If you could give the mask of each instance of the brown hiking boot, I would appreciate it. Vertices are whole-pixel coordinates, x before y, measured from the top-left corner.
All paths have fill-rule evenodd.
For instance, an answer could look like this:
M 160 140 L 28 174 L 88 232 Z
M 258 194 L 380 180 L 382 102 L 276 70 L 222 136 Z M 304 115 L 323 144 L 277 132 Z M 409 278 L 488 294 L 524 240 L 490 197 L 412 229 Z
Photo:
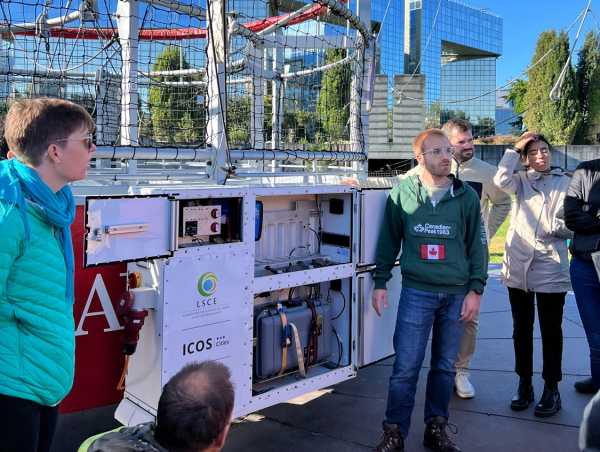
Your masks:
M 381 441 L 373 450 L 375 452 L 404 452 L 404 441 L 397 424 L 391 424 L 384 422 L 383 425 L 383 437 Z
M 448 436 L 446 429 L 449 425 L 445 418 L 438 416 L 428 422 L 425 429 L 423 442 L 424 446 L 432 450 L 440 452 L 461 452 L 461 450 Z M 455 429 L 457 428 L 451 424 Z

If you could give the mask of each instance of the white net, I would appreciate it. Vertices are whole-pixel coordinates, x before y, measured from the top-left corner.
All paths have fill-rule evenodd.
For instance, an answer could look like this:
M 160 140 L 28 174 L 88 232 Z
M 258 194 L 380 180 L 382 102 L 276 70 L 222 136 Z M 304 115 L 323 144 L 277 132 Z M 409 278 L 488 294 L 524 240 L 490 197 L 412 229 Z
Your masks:
M 260 0 L 225 0 L 223 17 L 226 33 L 224 64 L 216 65 L 223 82 L 219 85 L 223 107 L 213 99 L 219 93 L 210 87 L 209 54 L 209 33 L 219 35 L 218 22 L 207 9 L 206 0 L 154 0 L 136 1 L 100 0 L 1 0 L 0 5 L 0 99 L 0 115 L 12 98 L 51 96 L 69 99 L 84 105 L 92 114 L 97 124 L 97 144 L 111 146 L 128 145 L 152 147 L 204 147 L 214 143 L 210 121 L 219 115 L 226 131 L 228 149 L 255 150 L 363 150 L 360 117 L 364 57 L 369 31 L 363 28 L 342 2 L 327 0 L 315 2 Z M 218 48 L 212 57 L 219 61 Z

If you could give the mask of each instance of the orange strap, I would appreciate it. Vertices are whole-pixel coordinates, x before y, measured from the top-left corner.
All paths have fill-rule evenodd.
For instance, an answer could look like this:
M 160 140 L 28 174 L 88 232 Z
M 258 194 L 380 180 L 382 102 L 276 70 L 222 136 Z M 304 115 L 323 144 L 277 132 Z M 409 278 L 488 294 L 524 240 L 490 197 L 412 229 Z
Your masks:
M 116 389 L 120 391 L 125 389 L 125 381 L 128 370 L 129 355 L 125 355 L 124 365 L 122 373 L 118 383 Z

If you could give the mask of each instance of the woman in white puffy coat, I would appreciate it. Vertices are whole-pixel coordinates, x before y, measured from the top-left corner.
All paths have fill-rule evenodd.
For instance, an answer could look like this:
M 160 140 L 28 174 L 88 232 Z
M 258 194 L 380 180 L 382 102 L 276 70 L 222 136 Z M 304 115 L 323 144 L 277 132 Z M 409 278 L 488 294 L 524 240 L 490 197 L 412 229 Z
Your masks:
M 518 411 L 526 409 L 534 398 L 532 382 L 533 366 L 533 330 L 536 300 L 542 338 L 544 391 L 539 403 L 535 406 L 535 416 L 546 417 L 555 414 L 562 406 L 557 384 L 562 378 L 562 317 L 566 293 L 570 288 L 568 254 L 566 240 L 573 235 L 566 227 L 564 221 L 563 205 L 570 179 L 561 168 L 551 168 L 550 144 L 542 135 L 529 132 L 523 135 L 513 149 L 507 149 L 499 165 L 494 181 L 498 187 L 513 196 L 510 226 L 507 234 L 502 273 L 504 283 L 508 289 L 513 319 L 513 337 L 515 353 L 515 370 L 520 378 L 518 391 L 511 401 L 511 408 Z M 524 169 L 515 171 L 520 161 Z

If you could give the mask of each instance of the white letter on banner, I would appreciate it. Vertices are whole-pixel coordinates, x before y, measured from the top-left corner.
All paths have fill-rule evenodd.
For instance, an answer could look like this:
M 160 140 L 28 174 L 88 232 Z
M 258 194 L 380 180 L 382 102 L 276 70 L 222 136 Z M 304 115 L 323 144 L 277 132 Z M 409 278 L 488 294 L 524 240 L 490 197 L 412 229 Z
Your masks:
M 110 327 L 104 330 L 104 332 L 116 331 L 124 328 L 119 323 L 114 309 L 104 282 L 102 278 L 101 274 L 97 274 L 88 297 L 77 328 L 75 332 L 75 336 L 88 335 L 87 331 L 83 329 L 83 325 L 86 318 L 92 316 L 104 315 Z M 102 306 L 103 310 L 94 312 L 88 312 L 95 293 L 98 293 L 98 297 Z

